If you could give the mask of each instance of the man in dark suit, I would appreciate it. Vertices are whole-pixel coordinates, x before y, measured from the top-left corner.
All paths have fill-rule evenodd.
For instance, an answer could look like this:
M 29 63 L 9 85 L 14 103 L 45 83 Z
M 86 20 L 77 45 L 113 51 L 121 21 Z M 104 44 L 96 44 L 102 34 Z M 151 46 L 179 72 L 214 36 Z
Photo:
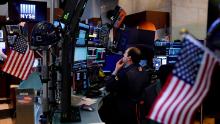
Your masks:
M 124 56 L 124 57 L 117 62 L 116 65 L 115 69 L 111 76 L 111 77 L 106 80 L 106 90 L 110 92 L 111 99 L 112 100 L 108 101 L 112 103 L 109 110 L 113 112 L 111 116 L 112 124 L 120 123 L 121 124 L 137 124 L 137 118 L 136 114 L 137 104 L 145 86 L 149 84 L 149 77 L 147 72 L 142 70 L 139 64 L 141 56 L 141 53 L 139 49 L 135 47 L 130 47 L 125 51 Z

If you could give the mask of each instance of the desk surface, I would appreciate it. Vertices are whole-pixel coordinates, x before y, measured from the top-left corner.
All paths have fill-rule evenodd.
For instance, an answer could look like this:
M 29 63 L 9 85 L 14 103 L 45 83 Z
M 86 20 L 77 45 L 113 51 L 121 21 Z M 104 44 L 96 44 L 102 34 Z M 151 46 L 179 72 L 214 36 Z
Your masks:
M 81 122 L 64 123 L 67 124 L 104 124 L 104 121 L 103 123 L 99 115 L 98 111 L 102 104 L 102 98 L 104 97 L 99 97 L 101 98 L 98 98 L 96 103 L 91 106 L 95 108 L 95 110 L 91 112 L 87 111 L 80 110 L 81 120 Z M 51 123 L 56 124 L 61 124 L 60 121 L 60 114 L 56 113 L 55 115 L 54 113 L 53 122 Z

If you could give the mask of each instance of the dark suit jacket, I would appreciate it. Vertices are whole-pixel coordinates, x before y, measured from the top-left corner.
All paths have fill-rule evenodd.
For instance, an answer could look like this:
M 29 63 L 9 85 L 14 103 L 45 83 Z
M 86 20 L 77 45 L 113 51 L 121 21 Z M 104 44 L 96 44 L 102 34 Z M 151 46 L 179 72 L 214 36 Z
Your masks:
M 143 113 L 144 118 L 143 116 L 144 119 L 145 117 L 149 112 L 155 101 L 161 90 L 161 86 L 160 81 L 158 81 L 154 83 L 144 89 L 143 95 L 142 97 L 144 101 L 144 103 L 142 107 Z
M 149 77 L 148 72 L 144 71 L 139 71 L 138 68 L 140 66 L 132 64 L 134 65 L 131 65 L 126 68 L 124 68 L 118 73 L 117 78 L 113 75 L 108 79 L 106 81 L 106 90 L 110 92 L 110 95 L 112 95 L 112 102 L 116 103 L 114 104 L 116 109 L 115 115 L 117 119 L 117 123 L 131 124 L 135 124 L 137 123 L 136 118 L 136 104 L 139 100 L 144 89 L 149 83 Z

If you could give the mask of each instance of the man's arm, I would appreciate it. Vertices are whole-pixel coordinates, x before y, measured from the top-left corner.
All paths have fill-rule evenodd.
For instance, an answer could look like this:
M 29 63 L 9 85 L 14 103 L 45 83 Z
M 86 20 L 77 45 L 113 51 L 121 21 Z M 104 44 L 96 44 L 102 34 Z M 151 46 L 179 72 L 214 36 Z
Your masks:
M 117 75 L 118 75 L 118 72 L 122 69 L 124 64 L 121 58 L 116 64 L 116 65 L 115 69 L 110 77 L 106 78 L 105 83 L 106 81 L 106 90 L 112 92 L 110 91 L 115 91 L 117 88 L 117 83 L 118 79 L 119 79 Z

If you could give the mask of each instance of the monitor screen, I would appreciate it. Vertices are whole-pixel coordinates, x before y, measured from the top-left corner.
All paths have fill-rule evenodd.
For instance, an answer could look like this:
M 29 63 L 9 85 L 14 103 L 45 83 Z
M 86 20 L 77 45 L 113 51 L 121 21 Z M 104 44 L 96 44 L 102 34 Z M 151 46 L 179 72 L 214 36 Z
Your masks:
M 74 56 L 74 62 L 81 61 L 85 61 L 87 58 L 87 47 L 75 47 Z
M 9 34 L 16 33 L 21 34 L 20 26 L 18 25 L 6 25 L 6 29 Z
M 93 64 L 101 64 L 105 63 L 106 55 L 106 48 L 102 48 L 92 47 L 88 47 L 88 56 L 87 54 L 88 61 L 87 62 L 88 66 L 92 65 Z
M 167 63 L 167 56 L 157 56 L 153 58 L 153 65 L 155 69 L 155 70 L 159 70 L 160 66 L 162 65 L 166 65 Z
M 113 72 L 115 68 L 115 66 L 118 60 L 120 60 L 123 56 L 124 55 L 116 54 L 109 54 L 111 55 L 106 55 L 106 60 L 105 64 L 102 69 L 104 70 L 102 71 L 108 71 Z
M 3 41 L 3 30 L 0 30 L 0 41 Z
M 96 59 L 96 55 L 97 47 L 88 47 L 88 59 Z
M 62 29 L 66 28 L 65 27 L 65 24 L 56 20 L 53 22 L 53 25 L 57 28 L 59 25 L 60 24 Z
M 89 29 L 89 25 L 83 24 L 84 23 L 79 23 L 78 35 L 77 33 L 76 36 L 76 46 L 86 46 L 88 37 Z
M 139 65 L 143 67 L 146 66 L 147 66 L 147 60 L 140 60 Z
M 161 60 L 161 65 L 166 65 L 167 63 L 167 56 L 157 56 L 157 58 Z
M 82 44 L 82 46 L 86 44 L 85 41 L 86 43 L 86 31 L 84 30 L 79 30 L 79 33 L 77 38 L 76 39 L 76 45 L 81 46 Z
M 96 53 L 96 63 L 104 63 L 105 62 L 106 50 L 105 48 L 97 48 Z
M 39 63 L 40 65 L 39 59 L 36 59 L 35 57 L 34 62 L 32 67 L 38 67 Z
M 0 42 L 0 50 L 5 50 L 5 42 Z
M 159 70 L 159 69 L 161 65 L 161 59 L 157 58 L 153 58 L 153 65 L 155 69 L 155 70 Z
M 31 21 L 38 22 L 42 21 L 46 21 L 47 19 L 47 2 L 31 1 L 11 1 L 13 2 L 9 2 L 8 9 L 9 19 L 12 20 Z
M 180 52 L 181 48 L 170 48 L 169 51 L 169 56 L 178 56 Z
M 178 59 L 178 56 L 168 56 L 167 61 L 168 64 L 175 64 Z
M 5 42 L 0 42 L 0 54 L 1 52 L 6 53 L 5 44 Z M 3 62 L 3 59 L 0 55 L 0 65 L 2 60 Z
M 98 27 L 90 26 L 89 35 L 89 39 L 90 43 L 95 43 L 99 44 L 100 43 L 99 36 L 99 31 L 100 29 Z

